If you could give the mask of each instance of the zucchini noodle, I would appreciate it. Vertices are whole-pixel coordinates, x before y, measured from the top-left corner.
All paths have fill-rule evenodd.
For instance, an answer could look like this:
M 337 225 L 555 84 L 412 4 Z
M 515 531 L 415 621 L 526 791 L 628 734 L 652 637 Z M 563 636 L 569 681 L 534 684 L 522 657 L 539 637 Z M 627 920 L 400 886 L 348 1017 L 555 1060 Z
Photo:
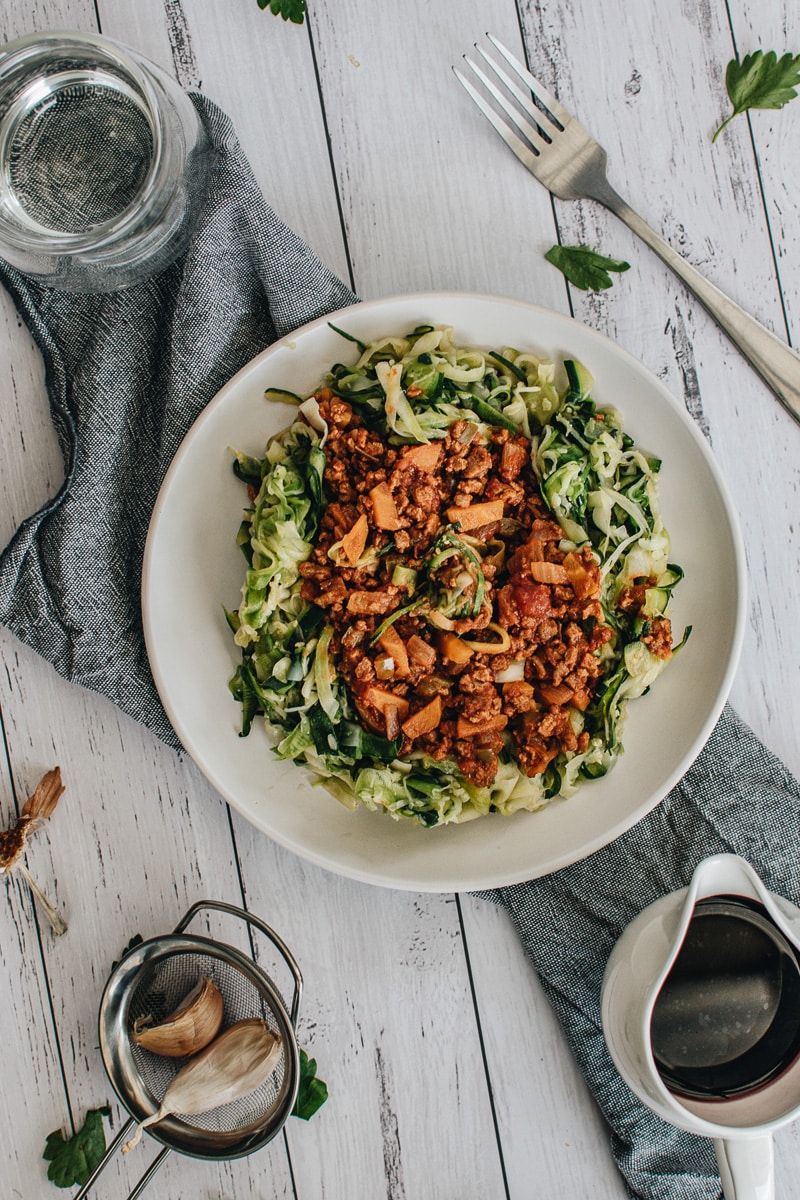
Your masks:
M 365 806 L 427 827 L 538 808 L 609 771 L 622 751 L 621 735 L 627 703 L 647 691 L 674 654 L 668 617 L 670 599 L 683 571 L 670 561 L 670 543 L 658 506 L 659 461 L 634 445 L 616 408 L 598 408 L 591 397 L 593 379 L 581 363 L 565 360 L 566 387 L 556 385 L 556 365 L 509 346 L 486 350 L 456 345 L 451 327 L 421 326 L 405 336 L 391 335 L 365 345 L 338 329 L 359 351 L 354 364 L 334 363 L 312 396 L 300 399 L 297 419 L 268 443 L 262 460 L 235 453 L 233 468 L 251 494 L 237 537 L 247 562 L 239 606 L 225 614 L 243 658 L 229 686 L 242 708 L 242 735 L 261 717 L 273 737 L 275 754 L 308 768 L 347 807 Z M 362 428 L 392 450 L 392 463 L 416 463 L 414 478 L 434 478 L 440 446 L 467 452 L 523 447 L 524 471 L 556 537 L 546 562 L 532 529 L 491 500 L 450 503 L 430 539 L 405 562 L 400 539 L 404 528 L 386 482 L 361 495 L 360 520 L 324 543 L 319 540 L 327 508 L 339 498 L 326 476 L 330 399 L 346 402 Z M 596 579 L 592 612 L 579 630 L 592 655 L 591 688 L 537 677 L 534 651 L 504 618 L 513 603 L 560 603 L 564 593 L 581 597 L 586 578 Z M 336 627 L 328 598 L 315 603 L 303 581 L 317 546 L 326 571 L 369 582 L 384 570 L 387 587 L 350 593 L 349 609 L 367 628 L 363 655 L 373 654 L 378 677 L 359 691 L 344 679 L 341 656 L 348 632 Z M 482 723 L 451 708 L 465 664 L 485 672 L 500 696 L 521 695 L 530 707 L 511 717 L 495 712 Z M 511 733 L 549 710 L 561 716 L 569 745 L 531 765 Z M 483 734 L 471 776 L 456 753 L 436 754 L 438 733 L 463 750 L 480 724 Z M 523 582 L 518 563 L 538 547 Z M 406 681 L 413 676 L 430 686 L 418 696 Z M 444 682 L 433 672 L 434 659 L 445 663 Z M 284 401 L 293 394 L 270 388 L 266 394 Z

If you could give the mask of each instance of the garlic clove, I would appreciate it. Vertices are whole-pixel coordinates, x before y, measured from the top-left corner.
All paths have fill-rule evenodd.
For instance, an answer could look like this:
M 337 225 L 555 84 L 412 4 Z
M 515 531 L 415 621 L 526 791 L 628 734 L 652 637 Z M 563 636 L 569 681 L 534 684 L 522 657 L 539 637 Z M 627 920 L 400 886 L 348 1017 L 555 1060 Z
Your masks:
M 150 1017 L 140 1018 L 135 1022 L 132 1040 L 138 1046 L 159 1055 L 169 1057 L 180 1057 L 194 1054 L 207 1046 L 216 1036 L 221 1028 L 224 1012 L 223 998 L 219 990 L 209 977 L 203 976 L 192 990 L 165 1020 L 156 1025 L 148 1025 Z
M 167 1088 L 159 1110 L 139 1124 L 132 1139 L 122 1145 L 122 1152 L 127 1153 L 138 1143 L 145 1128 L 172 1114 L 188 1116 L 198 1114 L 244 1098 L 266 1083 L 278 1065 L 282 1050 L 281 1039 L 262 1018 L 247 1018 L 232 1025 L 203 1050 L 188 1061 L 173 1078 Z

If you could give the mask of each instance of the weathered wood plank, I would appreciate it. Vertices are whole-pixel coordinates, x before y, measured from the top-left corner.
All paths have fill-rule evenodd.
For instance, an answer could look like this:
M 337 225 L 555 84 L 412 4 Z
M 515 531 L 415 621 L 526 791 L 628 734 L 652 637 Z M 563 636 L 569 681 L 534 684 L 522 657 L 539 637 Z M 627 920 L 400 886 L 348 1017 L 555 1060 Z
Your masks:
M 306 980 L 299 1041 L 318 1062 L 319 1073 L 329 1084 L 331 1099 L 307 1127 L 293 1121 L 287 1131 L 298 1196 L 348 1195 L 358 1179 L 357 1194 L 398 1200 L 422 1195 L 503 1197 L 503 1182 L 454 897 L 399 892 L 348 881 L 286 855 L 236 817 L 236 837 L 249 905 L 281 933 L 297 957 Z
M 560 278 L 542 260 L 536 238 L 553 238 L 553 221 L 549 197 L 526 177 L 523 186 L 506 176 L 507 152 L 451 73 L 485 28 L 491 28 L 511 46 L 520 45 L 515 6 L 507 0 L 473 1 L 433 5 L 415 0 L 397 9 L 393 20 L 380 5 L 316 6 L 314 13 L 319 69 L 357 290 L 364 298 L 423 290 L 464 290 L 512 295 L 563 310 L 566 300 Z
M 531 1180 L 536 1178 L 539 1196 L 576 1196 L 584 1194 L 589 1179 L 591 1200 L 619 1200 L 628 1194 L 610 1152 L 610 1133 L 571 1054 L 565 1038 L 506 912 L 492 904 L 467 895 L 460 898 L 466 945 L 482 1018 L 481 1026 L 502 1146 L 510 1200 L 524 1200 L 531 1195 Z
M 533 1178 L 539 1195 L 622 1196 L 600 1121 L 507 920 L 491 906 L 463 897 L 464 938 L 453 898 L 384 892 L 336 878 L 298 861 L 235 817 L 232 841 L 226 808 L 195 770 L 99 699 L 71 687 L 3 632 L 0 696 L 14 781 L 23 790 L 56 756 L 69 788 L 51 828 L 38 834 L 29 861 L 69 913 L 71 932 L 56 943 L 44 929 L 40 946 L 26 890 L 12 882 L 2 916 L 3 1000 L 24 1033 L 8 1049 L 0 1126 L 12 1195 L 49 1195 L 40 1156 L 46 1133 L 69 1118 L 58 1054 L 62 1056 L 73 1116 L 110 1097 L 96 1045 L 96 1006 L 111 962 L 133 933 L 165 933 L 195 898 L 214 895 L 238 902 L 241 872 L 248 903 L 287 939 L 307 977 L 299 1035 L 332 1088 L 329 1104 L 307 1125 L 290 1120 L 285 1135 L 255 1157 L 219 1167 L 175 1158 L 152 1189 L 168 1196 L 283 1197 L 528 1197 Z M 449 70 L 487 27 L 519 50 L 519 25 L 513 0 L 387 6 L 314 2 L 306 29 L 285 25 L 247 0 L 228 6 L 173 0 L 99 4 L 103 31 L 139 49 L 218 101 L 231 114 L 259 181 L 277 210 L 343 276 L 350 262 L 361 295 L 450 288 L 515 295 L 566 311 L 609 333 L 650 367 L 708 428 L 743 522 L 751 569 L 750 628 L 733 696 L 740 710 L 796 770 L 796 673 L 799 654 L 798 430 L 673 277 L 611 217 L 592 205 L 556 205 L 562 240 L 587 242 L 630 261 L 633 268 L 603 296 L 568 295 L 561 276 L 541 257 L 557 234 L 551 202 L 474 109 Z M 768 236 L 772 234 L 790 327 L 797 324 L 797 167 L 793 147 L 800 108 L 753 115 L 754 148 L 743 118 L 712 149 L 709 136 L 725 107 L 722 74 L 734 43 L 724 3 L 685 4 L 667 20 L 655 0 L 633 6 L 614 0 L 600 9 L 584 0 L 546 7 L 531 0 L 520 5 L 532 66 L 609 148 L 612 179 L 649 221 L 746 307 L 781 332 L 784 320 Z M 7 453 L 0 479 L 1 538 L 58 487 L 62 462 L 47 414 L 39 359 L 5 295 L 0 303 L 0 347 L 9 380 L 0 400 Z M 753 10 L 735 0 L 730 9 L 737 48 L 798 49 L 797 14 L 784 0 Z M 6 3 L 0 33 L 7 38 L 36 27 L 95 27 L 93 4 L 28 5 Z M 777 1140 L 779 1189 L 790 1195 L 800 1144 L 793 1128 Z M 152 1151 L 113 1169 L 108 1183 L 122 1195 Z M 11 811 L 11 787 L 3 783 L 2 808 Z
M 783 318 L 755 162 L 744 121 L 712 147 L 710 137 L 727 105 L 722 77 L 733 46 L 724 6 L 686 4 L 666 22 L 657 7 L 616 2 L 598 9 L 584 0 L 556 9 L 524 5 L 523 22 L 531 54 L 531 65 L 608 149 L 610 180 L 643 216 L 702 271 L 759 319 L 780 332 Z M 731 695 L 738 709 L 768 743 L 798 769 L 794 713 L 781 699 L 793 692 L 800 646 L 800 629 L 793 615 L 799 590 L 796 518 L 800 430 L 685 289 L 616 219 L 592 202 L 556 203 L 562 241 L 589 244 L 633 264 L 607 294 L 572 293 L 576 316 L 615 338 L 661 378 L 710 434 L 742 523 L 751 571 L 750 619 L 741 667 Z M 768 504 L 764 503 L 764 470 L 774 482 Z M 774 584 L 788 573 L 793 582 L 788 588 Z M 790 109 L 772 118 L 797 120 Z M 797 226 L 796 192 L 790 208 Z
M 169 932 L 194 900 L 211 896 L 236 900 L 240 893 L 226 807 L 193 767 L 105 702 L 55 677 L 51 669 L 4 634 L 2 645 L 6 669 L 0 690 L 10 757 L 16 771 L 35 774 L 58 761 L 67 790 L 50 825 L 39 833 L 30 864 L 44 880 L 53 879 L 53 897 L 64 909 L 71 928 L 61 939 L 43 936 L 43 954 L 72 1112 L 76 1119 L 111 1096 L 97 1045 L 97 1014 L 102 991 L 114 960 L 135 933 L 148 937 Z M 222 1186 L 229 1173 L 212 1165 L 174 1160 L 163 1167 L 163 1187 L 209 1186 L 216 1177 Z M 45 1134 L 65 1119 L 56 1092 L 42 1093 L 53 1113 L 32 1123 L 31 1138 L 41 1154 Z M 129 1188 L 149 1156 L 144 1152 L 108 1169 L 112 1180 L 120 1170 Z M 284 1153 L 272 1154 L 271 1174 L 279 1181 L 287 1169 Z M 32 1072 L 25 1091 L 36 1095 L 37 1075 Z
M 220 8 L 200 0 L 148 0 L 132 5 L 120 0 L 103 0 L 99 6 L 103 33 L 137 49 L 177 77 L 184 87 L 200 89 L 230 115 L 255 176 L 275 211 L 343 278 L 348 279 L 348 268 L 312 55 L 307 30 L 279 20 L 249 0 Z

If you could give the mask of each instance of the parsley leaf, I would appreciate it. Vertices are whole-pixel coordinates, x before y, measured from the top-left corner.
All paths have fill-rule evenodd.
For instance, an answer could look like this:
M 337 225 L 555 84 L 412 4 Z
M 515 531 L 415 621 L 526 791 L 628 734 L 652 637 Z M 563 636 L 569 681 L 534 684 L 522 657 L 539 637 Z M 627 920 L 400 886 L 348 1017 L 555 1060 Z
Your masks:
M 88 1110 L 83 1127 L 71 1138 L 65 1139 L 61 1130 L 54 1131 L 48 1135 L 43 1158 L 51 1163 L 46 1176 L 59 1188 L 70 1188 L 74 1185 L 84 1185 L 105 1153 L 106 1145 L 102 1117 L 110 1117 L 111 1108 L 107 1105 L 95 1110 Z
M 796 90 L 800 85 L 800 55 L 784 54 L 779 60 L 774 50 L 764 54 L 760 49 L 752 54 L 746 55 L 740 64 L 735 58 L 729 62 L 726 71 L 726 88 L 734 110 L 718 128 L 711 139 L 714 143 L 726 125 L 738 115 L 750 108 L 771 109 L 780 109 L 798 94 Z
M 284 21 L 288 20 L 297 24 L 302 24 L 306 11 L 306 0 L 257 0 L 259 7 L 263 10 L 269 9 L 275 15 L 281 16 Z
M 568 246 L 554 245 L 544 256 L 550 263 L 559 269 L 572 284 L 582 290 L 602 290 L 612 286 L 612 280 L 608 272 L 623 272 L 629 269 L 630 263 L 606 257 L 584 246 Z
M 304 1050 L 300 1049 L 300 1080 L 298 1094 L 293 1110 L 292 1115 L 308 1121 L 328 1098 L 328 1091 L 327 1086 L 324 1082 L 316 1077 L 317 1064 L 315 1059 L 310 1059 Z

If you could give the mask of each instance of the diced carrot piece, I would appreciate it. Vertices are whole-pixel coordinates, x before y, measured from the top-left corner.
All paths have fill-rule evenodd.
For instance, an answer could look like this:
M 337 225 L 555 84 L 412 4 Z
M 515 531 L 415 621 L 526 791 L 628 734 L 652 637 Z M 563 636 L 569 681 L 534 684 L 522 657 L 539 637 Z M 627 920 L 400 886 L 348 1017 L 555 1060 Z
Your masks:
M 503 729 L 508 723 L 508 717 L 501 713 L 477 722 L 468 721 L 464 716 L 459 716 L 457 721 L 456 734 L 457 738 L 468 738 L 491 732 L 497 732 Z
M 440 651 L 444 657 L 457 664 L 466 663 L 473 654 L 473 650 L 463 640 L 453 633 L 442 631 L 437 636 L 437 643 Z
M 360 557 L 365 547 L 368 534 L 368 523 L 366 515 L 362 513 L 351 528 L 341 540 L 341 547 L 350 565 L 354 565 Z
M 386 482 L 382 482 L 371 489 L 369 494 L 372 504 L 375 523 L 381 530 L 395 531 L 401 527 L 394 499 Z
M 540 693 L 543 699 L 549 704 L 561 707 L 571 701 L 573 696 L 573 689 L 563 684 L 557 685 L 542 683 L 539 688 Z
M 413 739 L 431 731 L 439 725 L 442 714 L 442 701 L 441 696 L 437 695 L 425 706 L 402 723 L 402 730 L 409 739 Z
M 449 522 L 459 525 L 462 531 L 467 531 L 503 518 L 504 500 L 494 500 L 476 503 L 465 507 L 451 506 L 446 511 Z
M 407 646 L 410 659 L 423 668 L 428 669 L 434 665 L 436 658 L 436 652 L 434 648 L 417 635 L 415 633 L 409 640 Z
M 393 658 L 395 665 L 395 673 L 400 676 L 407 675 L 409 671 L 409 663 L 406 645 L 394 626 L 389 626 L 378 639 L 379 645 Z
M 420 470 L 430 473 L 434 471 L 438 465 L 440 458 L 440 447 L 436 442 L 407 447 L 402 451 L 400 459 L 401 465 L 411 463 Z
M 394 707 L 400 715 L 405 715 L 409 708 L 409 702 L 403 697 L 397 696 L 392 692 L 374 685 L 369 687 L 365 695 L 366 702 L 379 711 L 385 714 L 387 707 Z
M 567 572 L 563 565 L 545 561 L 541 562 L 532 561 L 529 565 L 529 570 L 532 578 L 537 582 L 551 584 L 562 584 L 568 582 L 568 577 Z
M 585 599 L 598 591 L 600 582 L 599 570 L 594 574 L 589 570 L 579 556 L 572 551 L 565 556 L 564 565 L 570 583 L 578 599 Z

